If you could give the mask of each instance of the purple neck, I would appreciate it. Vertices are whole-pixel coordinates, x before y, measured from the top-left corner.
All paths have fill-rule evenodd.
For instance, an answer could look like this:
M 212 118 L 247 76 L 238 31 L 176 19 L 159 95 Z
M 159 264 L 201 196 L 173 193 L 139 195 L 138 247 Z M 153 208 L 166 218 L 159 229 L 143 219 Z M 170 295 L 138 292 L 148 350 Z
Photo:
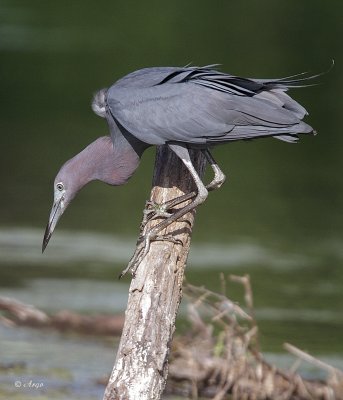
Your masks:
M 126 141 L 121 142 L 119 146 L 114 147 L 111 138 L 108 136 L 98 138 L 73 158 L 66 163 L 64 167 L 68 170 L 67 173 L 72 176 L 76 192 L 92 180 L 99 180 L 111 185 L 121 185 L 127 182 L 138 166 L 140 159 L 138 155 Z

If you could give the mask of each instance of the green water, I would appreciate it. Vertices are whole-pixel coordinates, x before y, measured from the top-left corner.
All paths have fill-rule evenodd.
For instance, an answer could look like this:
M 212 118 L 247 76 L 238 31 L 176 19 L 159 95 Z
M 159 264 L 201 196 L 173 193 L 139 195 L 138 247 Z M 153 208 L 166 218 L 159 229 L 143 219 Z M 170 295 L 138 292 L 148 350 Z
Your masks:
M 333 58 L 336 64 L 328 75 L 322 76 L 320 85 L 294 91 L 292 95 L 311 112 L 307 120 L 319 133 L 316 137 L 305 138 L 297 145 L 289 145 L 272 139 L 226 145 L 213 152 L 229 179 L 223 188 L 212 194 L 198 212 L 187 276 L 189 282 L 219 290 L 219 272 L 251 275 L 263 350 L 282 363 L 281 345 L 286 340 L 342 367 L 343 361 L 343 182 L 342 97 L 343 93 L 341 1 L 297 0 L 279 1 L 178 1 L 171 2 L 93 1 L 0 0 L 0 150 L 1 195 L 0 200 L 0 294 L 17 298 L 49 311 L 68 308 L 83 312 L 121 312 L 125 307 L 128 279 L 118 283 L 116 277 L 133 250 L 142 208 L 150 189 L 154 154 L 153 148 L 147 151 L 137 172 L 125 187 L 115 188 L 93 182 L 80 193 L 62 219 L 44 257 L 40 253 L 41 240 L 51 204 L 53 179 L 61 164 L 96 138 L 107 133 L 106 123 L 90 110 L 91 95 L 98 89 L 109 85 L 126 73 L 145 66 L 222 63 L 222 69 L 234 74 L 256 77 L 280 77 L 304 71 L 318 72 L 327 70 Z M 65 360 L 65 367 L 71 374 L 65 398 L 99 398 L 102 390 L 89 385 L 80 393 L 80 386 L 111 369 L 112 358 L 95 363 L 91 374 L 82 368 L 88 357 L 101 360 L 112 347 L 100 342 L 75 341 L 30 330 L 1 331 L 0 362 L 26 362 L 26 376 L 47 360 L 47 354 L 36 344 L 36 336 L 55 352 L 63 352 L 64 345 L 77 361 Z M 56 398 L 63 398 L 55 376 L 46 382 L 47 391 L 57 388 Z M 233 285 L 228 294 L 239 301 L 243 299 L 240 288 Z M 10 391 L 21 398 L 38 397 L 38 393 Z M 61 363 L 49 354 L 53 361 L 45 369 L 59 368 Z M 12 380 L 8 384 L 4 397 L 8 399 Z M 89 346 L 94 350 L 94 354 L 83 353 Z

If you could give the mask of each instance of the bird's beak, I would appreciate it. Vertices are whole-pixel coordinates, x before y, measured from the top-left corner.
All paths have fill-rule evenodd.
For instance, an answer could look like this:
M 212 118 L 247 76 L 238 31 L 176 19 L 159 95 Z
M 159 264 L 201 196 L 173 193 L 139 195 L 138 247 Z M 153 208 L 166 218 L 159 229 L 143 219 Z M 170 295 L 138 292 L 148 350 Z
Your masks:
M 43 240 L 42 247 L 42 253 L 43 253 L 48 244 L 51 237 L 53 233 L 59 219 L 63 213 L 64 209 L 63 199 L 63 195 L 62 195 L 55 199 L 50 214 L 49 221 L 46 228 Z

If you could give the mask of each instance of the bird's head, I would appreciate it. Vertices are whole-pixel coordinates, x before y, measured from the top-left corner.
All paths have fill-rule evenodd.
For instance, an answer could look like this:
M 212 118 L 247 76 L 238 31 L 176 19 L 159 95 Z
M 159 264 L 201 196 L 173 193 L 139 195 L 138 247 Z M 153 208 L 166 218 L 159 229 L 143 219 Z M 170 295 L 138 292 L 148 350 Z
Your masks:
M 77 184 L 77 180 L 75 175 L 70 161 L 64 164 L 55 178 L 53 192 L 54 190 L 54 198 L 53 203 L 50 214 L 48 223 L 45 232 L 42 247 L 42 253 L 47 246 L 50 239 L 60 218 L 72 200 L 83 185 Z
M 99 138 L 89 145 L 82 151 L 63 165 L 56 177 L 54 183 L 54 199 L 48 223 L 45 232 L 42 247 L 43 253 L 53 233 L 58 221 L 72 200 L 81 188 L 91 181 L 96 180 L 115 186 L 124 184 L 132 175 L 138 166 L 140 158 L 130 145 L 126 142 L 122 142 L 118 144 L 115 151 L 113 143 L 109 136 L 105 136 Z

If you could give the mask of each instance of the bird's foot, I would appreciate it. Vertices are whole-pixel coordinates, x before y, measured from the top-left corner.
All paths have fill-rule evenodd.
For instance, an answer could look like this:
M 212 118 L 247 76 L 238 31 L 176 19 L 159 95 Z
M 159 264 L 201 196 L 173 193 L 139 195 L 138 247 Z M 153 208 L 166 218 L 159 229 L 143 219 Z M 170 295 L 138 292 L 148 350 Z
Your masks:
M 143 211 L 143 219 L 140 232 L 143 232 L 144 228 L 148 221 L 160 218 L 169 218 L 173 213 L 168 211 L 172 211 L 173 207 L 182 203 L 190 199 L 197 194 L 193 192 L 188 194 L 180 196 L 170 200 L 163 203 L 157 203 L 151 200 L 146 201 L 145 208 Z
M 150 247 L 150 242 L 148 242 L 144 245 L 137 245 L 136 249 L 127 266 L 120 274 L 119 277 L 120 280 L 126 273 L 130 272 L 133 277 L 135 277 L 136 272 L 139 265 L 145 256 L 148 252 Z
M 144 216 L 149 220 L 160 218 L 168 218 L 171 214 L 167 212 L 168 208 L 168 204 L 164 203 L 160 204 L 150 200 L 146 202 L 145 208 L 143 211 Z
M 174 244 L 178 244 L 183 245 L 183 242 L 179 239 L 177 239 L 171 235 L 157 235 L 155 232 L 154 234 L 153 229 L 147 233 L 142 237 L 139 238 L 136 249 L 126 268 L 123 270 L 119 276 L 119 280 L 129 271 L 134 278 L 138 267 L 144 258 L 148 253 L 150 249 L 150 245 L 152 241 L 168 241 Z
M 119 276 L 120 280 L 126 273 L 130 271 L 131 274 L 134 278 L 138 267 L 141 262 L 149 251 L 150 247 L 150 244 L 153 239 L 153 234 L 152 229 L 151 231 L 147 233 L 143 236 L 140 236 L 137 242 L 136 249 L 128 264 L 128 266 L 123 270 Z
M 143 236 L 145 232 L 146 226 L 149 221 L 160 218 L 167 218 L 171 216 L 172 214 L 167 212 L 167 208 L 165 207 L 165 203 L 161 204 L 155 202 L 150 200 L 146 201 L 145 207 L 143 211 L 143 218 L 140 227 L 140 236 Z
M 172 235 L 158 235 L 161 229 L 160 223 L 149 230 L 147 228 L 149 222 L 155 219 L 162 218 L 166 220 L 161 223 L 166 223 L 165 228 L 168 224 L 168 219 L 173 218 L 173 213 L 166 212 L 174 207 L 174 206 L 192 198 L 194 193 L 189 193 L 191 194 L 181 196 L 161 204 L 148 200 L 145 205 L 145 209 L 143 211 L 143 219 L 140 228 L 140 235 L 136 245 L 136 249 L 126 268 L 119 274 L 119 279 L 129 271 L 135 277 L 135 273 L 139 265 L 147 254 L 150 248 L 150 243 L 153 241 L 169 241 L 175 244 L 179 244 L 183 245 L 182 241 L 173 237 Z M 181 218 L 176 218 L 181 221 Z

